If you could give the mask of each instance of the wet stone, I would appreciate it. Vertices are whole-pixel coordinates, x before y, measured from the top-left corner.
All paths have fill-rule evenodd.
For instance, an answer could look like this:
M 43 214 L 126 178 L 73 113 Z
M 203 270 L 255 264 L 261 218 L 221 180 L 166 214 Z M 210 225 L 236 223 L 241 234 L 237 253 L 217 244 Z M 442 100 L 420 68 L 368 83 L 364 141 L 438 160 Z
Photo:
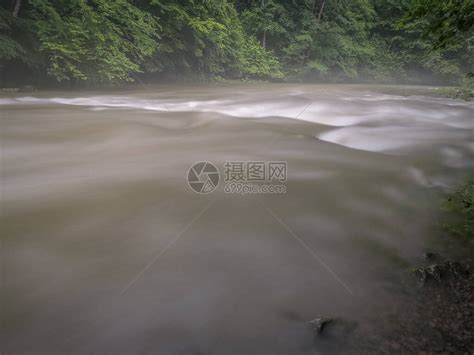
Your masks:
M 415 276 L 419 279 L 422 284 L 432 281 L 440 282 L 442 279 L 450 277 L 456 279 L 467 274 L 468 274 L 468 270 L 461 265 L 460 263 L 447 260 L 443 263 L 439 264 L 433 264 L 427 267 L 423 267 L 417 268 L 414 272 Z
M 440 255 L 434 252 L 428 251 L 424 253 L 423 252 L 423 256 L 425 260 L 427 260 L 431 261 L 440 259 Z
M 311 326 L 315 334 L 316 335 L 317 335 L 321 334 L 324 330 L 325 327 L 333 321 L 332 319 L 323 317 L 318 317 L 308 322 Z

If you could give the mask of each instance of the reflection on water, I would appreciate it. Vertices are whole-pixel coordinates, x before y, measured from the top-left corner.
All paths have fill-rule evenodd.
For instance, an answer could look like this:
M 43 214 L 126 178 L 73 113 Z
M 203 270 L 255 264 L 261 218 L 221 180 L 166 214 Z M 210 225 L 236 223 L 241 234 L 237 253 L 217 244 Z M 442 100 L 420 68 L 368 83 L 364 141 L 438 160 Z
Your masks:
M 355 86 L 263 85 L 167 87 L 119 93 L 49 93 L 1 98 L 2 257 L 4 265 L 3 349 L 6 353 L 23 354 L 162 354 L 240 354 L 244 353 L 309 354 L 323 346 L 315 341 L 305 322 L 319 315 L 344 318 L 376 333 L 376 324 L 390 313 L 404 308 L 406 267 L 417 258 L 436 233 L 439 193 L 455 186 L 473 169 L 473 103 L 422 96 L 425 89 Z M 287 194 L 225 195 L 221 186 L 209 195 L 197 195 L 186 185 L 186 172 L 195 161 L 209 160 L 221 168 L 226 161 L 288 161 Z

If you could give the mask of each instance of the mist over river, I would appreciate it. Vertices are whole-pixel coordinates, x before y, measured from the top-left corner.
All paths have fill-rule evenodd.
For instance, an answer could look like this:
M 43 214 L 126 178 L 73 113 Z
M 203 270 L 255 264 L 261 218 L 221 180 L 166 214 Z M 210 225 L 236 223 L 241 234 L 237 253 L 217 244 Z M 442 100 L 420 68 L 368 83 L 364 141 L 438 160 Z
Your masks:
M 41 92 L 0 97 L 1 161 L 2 289 L 2 354 L 291 354 L 338 353 L 343 345 L 339 338 L 318 342 L 306 322 L 319 316 L 343 319 L 372 335 L 391 325 L 387 320 L 394 313 L 403 312 L 411 298 L 409 268 L 443 233 L 439 226 L 440 204 L 445 193 L 457 188 L 474 171 L 474 103 L 434 97 L 429 87 L 278 84 L 235 84 L 231 85 L 177 85 L 108 92 Z M 287 162 L 286 193 L 224 193 L 224 167 L 226 162 Z M 186 176 L 192 164 L 202 161 L 212 162 L 220 171 L 220 184 L 210 193 L 198 194 L 189 187 Z

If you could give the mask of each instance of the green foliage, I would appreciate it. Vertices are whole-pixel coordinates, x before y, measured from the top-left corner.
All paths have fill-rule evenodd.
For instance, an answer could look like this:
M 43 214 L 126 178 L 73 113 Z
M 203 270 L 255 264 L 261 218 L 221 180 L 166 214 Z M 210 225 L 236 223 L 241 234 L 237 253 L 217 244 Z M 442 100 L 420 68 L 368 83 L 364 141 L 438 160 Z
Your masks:
M 22 58 L 25 54 L 25 50 L 20 43 L 14 39 L 14 34 L 18 29 L 19 24 L 16 18 L 12 17 L 5 9 L 0 9 L 0 29 L 2 33 L 0 35 L 0 59 L 7 60 L 17 58 Z
M 37 63 L 37 59 L 32 53 L 34 46 L 31 36 L 28 32 L 28 28 L 32 28 L 32 23 L 30 20 L 16 17 L 13 17 L 11 13 L 0 7 L 0 69 L 5 62 L 13 60 L 25 63 L 31 66 L 35 66 Z
M 214 2 L 208 1 L 189 1 L 184 5 L 174 1 L 162 1 L 152 0 L 152 12 L 159 18 L 163 26 L 162 39 L 157 55 L 147 64 L 156 71 L 164 71 L 179 72 L 186 75 L 198 72 L 208 75 L 234 75 L 238 66 L 239 50 L 243 40 L 243 32 L 235 8 L 229 3 L 225 1 Z
M 281 69 L 277 58 L 258 44 L 255 38 L 243 30 L 239 16 L 235 8 L 229 1 L 192 1 L 181 4 L 175 1 L 165 1 L 153 0 L 151 10 L 155 16 L 159 18 L 163 28 L 161 35 L 161 41 L 157 54 L 146 64 L 150 71 L 179 74 L 183 76 L 195 76 L 200 74 L 213 77 L 246 78 L 278 78 L 282 76 Z
M 416 34 L 415 40 L 405 46 L 412 49 L 407 51 L 409 58 L 418 59 L 423 68 L 427 69 L 449 82 L 453 83 L 460 80 L 466 75 L 472 72 L 474 64 L 473 56 L 474 52 L 474 36 L 473 32 L 474 18 L 474 0 L 453 0 L 445 1 L 423 0 L 412 0 L 404 15 L 398 21 L 398 28 L 409 34 Z
M 421 23 L 424 38 L 429 38 L 435 48 L 442 48 L 454 43 L 461 43 L 468 37 L 472 38 L 473 34 L 472 31 L 474 24 L 474 0 L 448 0 L 444 1 L 436 0 L 413 0 L 410 9 L 400 22 L 403 27 L 410 23 Z
M 244 77 L 249 78 L 257 78 L 280 79 L 284 77 L 280 63 L 276 57 L 272 53 L 261 46 L 254 37 L 247 37 L 243 45 L 241 61 L 241 70 Z
M 261 0 L 257 1 L 253 1 L 243 9 L 240 15 L 243 27 L 245 28 L 247 33 L 259 39 L 262 45 L 267 49 L 269 43 L 271 48 L 277 51 L 282 42 L 287 43 L 290 38 L 290 31 L 294 26 L 294 22 L 290 17 L 288 12 L 283 5 L 273 0 Z
M 249 0 L 21 0 L 21 8 L 17 18 L 12 15 L 14 0 L 7 0 L 0 5 L 0 69 L 2 75 L 17 72 L 22 73 L 24 81 L 34 76 L 44 82 L 97 83 L 113 83 L 143 79 L 178 78 L 281 79 L 304 81 L 350 81 L 407 82 L 420 83 L 430 81 L 454 84 L 473 71 L 474 62 L 473 11 L 473 0 Z
M 318 12 L 313 11 L 316 6 L 306 11 L 306 15 L 302 17 L 301 28 L 299 32 L 295 34 L 294 39 L 288 47 L 284 49 L 285 55 L 284 59 L 291 76 L 309 79 L 353 80 L 358 79 L 367 63 L 371 61 L 376 55 L 375 46 L 369 39 L 370 24 L 374 15 L 373 6 L 366 0 L 353 0 L 355 1 L 324 2 L 325 6 L 320 5 Z
M 461 80 L 460 85 L 456 87 L 438 88 L 435 92 L 438 96 L 447 97 L 456 99 L 473 100 L 474 98 L 474 77 L 466 77 Z
M 49 74 L 59 81 L 68 80 L 77 80 L 103 82 L 132 81 L 131 73 L 140 72 L 144 60 L 155 52 L 158 38 L 156 21 L 153 16 L 138 9 L 126 0 L 94 0 L 90 1 L 80 0 L 59 0 L 55 1 L 31 0 L 31 11 L 35 21 L 35 28 L 41 44 L 39 50 L 47 55 L 49 64 L 47 69 Z
M 471 180 L 464 186 L 461 189 L 449 196 L 445 204 L 445 209 L 453 214 L 455 221 L 445 224 L 444 227 L 453 235 L 469 242 L 473 245 L 474 241 L 474 180 Z

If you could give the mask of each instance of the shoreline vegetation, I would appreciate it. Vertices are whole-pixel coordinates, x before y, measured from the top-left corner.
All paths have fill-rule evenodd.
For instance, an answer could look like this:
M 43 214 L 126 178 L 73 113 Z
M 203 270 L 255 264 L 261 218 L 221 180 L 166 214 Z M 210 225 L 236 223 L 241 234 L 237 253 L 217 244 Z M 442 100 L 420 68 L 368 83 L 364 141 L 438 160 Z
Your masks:
M 450 98 L 455 99 L 462 99 L 468 101 L 470 101 L 474 99 L 474 86 L 466 86 L 460 85 L 462 86 L 452 87 L 447 87 L 437 88 L 434 93 L 437 96 Z
M 458 86 L 436 86 L 426 85 L 426 87 L 433 90 L 425 90 L 424 95 L 440 97 L 470 101 L 474 100 L 474 82 L 469 84 L 465 84 Z M 136 83 L 128 83 L 128 84 L 108 86 L 85 87 L 77 88 L 79 87 L 61 88 L 62 91 L 76 91 L 89 90 L 100 91 L 130 90 L 147 88 L 151 88 L 156 85 L 167 85 L 167 83 L 142 84 Z M 268 80 L 237 80 L 219 79 L 217 80 L 194 81 L 186 84 L 191 85 L 195 84 L 198 85 L 202 84 L 217 85 L 232 85 L 251 84 L 276 83 Z M 37 88 L 31 85 L 25 85 L 20 87 L 0 87 L 0 96 L 21 93 L 32 93 L 52 90 L 49 88 Z M 397 86 L 392 84 L 380 83 L 375 83 L 352 83 L 352 85 L 360 85 L 389 86 Z M 337 85 L 337 83 L 306 82 L 305 84 L 326 85 L 324 84 Z M 282 84 L 288 84 L 292 82 L 285 82 Z M 416 87 L 423 87 L 424 85 L 420 85 Z M 277 84 L 283 82 L 277 82 Z
M 185 81 L 262 80 L 285 82 L 419 84 L 461 86 L 472 74 L 474 64 L 473 45 L 474 2 L 468 0 L 444 1 L 430 0 L 357 0 L 352 1 L 304 0 L 291 2 L 280 0 L 203 1 L 185 2 L 174 0 L 93 0 L 89 1 L 51 0 L 7 0 L 0 5 L 0 87 L 12 88 L 28 86 L 49 89 L 92 88 L 121 85 L 134 82 L 147 84 Z M 440 91 L 453 97 L 466 97 L 465 89 Z
M 474 280 L 472 255 L 474 250 L 474 179 L 472 178 L 458 190 L 446 196 L 442 205 L 443 212 L 442 221 L 447 220 L 439 227 L 446 232 L 442 241 L 438 240 L 437 252 L 427 251 L 416 261 L 417 267 L 412 269 L 405 279 L 407 298 L 402 305 L 404 311 L 393 310 L 381 321 L 374 321 L 374 326 L 380 331 L 373 335 L 370 331 L 350 326 L 350 320 L 344 319 L 316 318 L 325 321 L 318 329 L 314 327 L 314 321 L 310 322 L 316 337 L 321 337 L 320 341 L 335 338 L 344 343 L 346 334 L 351 333 L 350 340 L 344 344 L 344 353 L 351 354 L 374 353 L 389 354 L 393 353 L 408 354 L 466 354 L 471 352 L 474 347 Z M 456 260 L 445 259 L 446 253 L 451 254 Z M 461 248 L 463 253 L 454 256 Z
M 440 254 L 433 252 L 426 252 L 424 256 L 426 267 L 422 267 L 415 270 L 414 275 L 419 277 L 421 285 L 410 314 L 396 320 L 401 329 L 405 329 L 397 339 L 392 339 L 387 344 L 387 348 L 403 352 L 434 353 L 470 353 L 474 347 L 474 276 L 473 272 L 474 262 L 472 258 L 474 254 L 474 178 L 472 177 L 458 189 L 446 197 L 442 207 L 444 213 L 443 222 L 440 227 L 446 232 L 438 248 L 442 253 L 451 253 L 456 260 L 452 261 L 443 258 Z
M 456 191 L 448 196 L 443 206 L 444 211 L 451 215 L 450 220 L 445 221 L 442 225 L 443 229 L 448 233 L 451 238 L 461 244 L 464 249 L 466 249 L 467 255 L 474 256 L 474 177 L 470 177 L 467 182 Z

